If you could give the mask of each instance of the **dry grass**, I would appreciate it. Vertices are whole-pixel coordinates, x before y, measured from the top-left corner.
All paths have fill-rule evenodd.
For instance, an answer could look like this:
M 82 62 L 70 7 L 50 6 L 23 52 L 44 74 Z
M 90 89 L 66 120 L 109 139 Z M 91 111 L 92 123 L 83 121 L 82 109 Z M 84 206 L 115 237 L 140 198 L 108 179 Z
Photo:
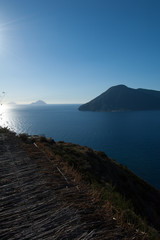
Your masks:
M 48 157 L 57 162 L 60 167 L 65 175 L 75 183 L 79 189 L 83 188 L 87 189 L 87 195 L 91 198 L 94 203 L 99 205 L 107 217 L 108 215 L 124 228 L 130 231 L 134 230 L 138 232 L 143 235 L 141 239 L 159 239 L 159 236 L 155 230 L 149 227 L 146 223 L 141 217 L 134 213 L 134 209 L 132 204 L 130 201 L 126 201 L 124 197 L 121 196 L 110 183 L 105 183 L 105 187 L 95 179 L 93 177 L 88 171 L 93 167 L 88 163 L 86 161 L 86 156 L 83 154 L 87 152 L 92 159 L 94 154 L 97 154 L 97 152 L 91 150 L 86 147 L 79 146 L 71 143 L 58 142 L 58 143 L 51 145 L 46 144 L 48 143 L 38 143 L 40 148 L 44 150 Z M 106 157 L 104 153 L 98 151 L 98 155 L 102 157 L 102 158 Z M 76 164 L 81 161 L 80 165 Z M 96 162 L 94 166 L 96 168 Z M 113 161 L 113 163 L 118 164 Z M 129 171 L 127 168 L 127 172 Z M 123 168 L 123 166 L 120 167 Z

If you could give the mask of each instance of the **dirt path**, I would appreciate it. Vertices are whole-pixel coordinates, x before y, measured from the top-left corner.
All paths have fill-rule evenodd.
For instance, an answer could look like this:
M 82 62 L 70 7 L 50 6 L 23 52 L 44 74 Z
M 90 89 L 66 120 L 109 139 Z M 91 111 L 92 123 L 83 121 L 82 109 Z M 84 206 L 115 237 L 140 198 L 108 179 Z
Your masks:
M 46 240 L 53 239 L 59 240 L 66 239 L 70 240 L 74 239 L 78 240 L 82 239 L 86 240 L 91 239 L 99 240 L 108 239 L 112 240 L 125 239 L 142 239 L 139 233 L 128 232 L 119 226 L 114 219 L 111 218 L 105 219 L 101 210 L 96 207 L 87 196 L 84 190 L 78 190 L 75 184 L 71 181 L 65 179 L 56 163 L 52 162 L 34 145 L 28 146 L 24 152 L 17 138 L 11 134 L 0 134 L 0 240 L 25 239 L 48 239 Z

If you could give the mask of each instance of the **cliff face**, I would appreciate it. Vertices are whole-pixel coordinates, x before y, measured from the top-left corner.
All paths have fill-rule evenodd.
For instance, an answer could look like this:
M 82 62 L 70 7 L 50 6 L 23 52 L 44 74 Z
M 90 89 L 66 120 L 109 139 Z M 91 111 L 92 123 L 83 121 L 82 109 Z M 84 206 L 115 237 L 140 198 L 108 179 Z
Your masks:
M 135 89 L 129 88 L 124 85 L 120 85 L 109 88 L 108 90 L 89 102 L 80 106 L 78 110 L 85 111 L 120 111 L 139 110 L 153 110 L 160 109 L 160 91 L 149 90 L 145 89 Z

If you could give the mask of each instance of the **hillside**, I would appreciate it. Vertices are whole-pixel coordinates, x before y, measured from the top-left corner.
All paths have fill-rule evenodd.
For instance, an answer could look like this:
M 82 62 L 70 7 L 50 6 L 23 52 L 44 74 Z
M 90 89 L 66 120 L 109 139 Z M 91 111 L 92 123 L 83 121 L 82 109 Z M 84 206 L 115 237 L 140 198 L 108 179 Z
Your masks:
M 30 239 L 86 239 L 102 240 L 100 239 L 113 240 L 122 239 L 129 240 L 133 239 L 140 240 L 156 240 L 160 239 L 158 232 L 154 229 L 160 230 L 160 214 L 159 210 L 160 192 L 138 177 L 126 168 L 107 156 L 102 152 L 95 151 L 89 148 L 70 143 L 60 142 L 56 142 L 50 138 L 20 134 L 18 137 L 14 134 L 5 129 L 0 129 L 0 150 L 1 156 L 0 167 L 1 171 L 0 214 L 1 219 L 0 226 L 0 239 L 21 239 L 24 237 Z
M 35 141 L 41 150 L 45 152 L 52 161 L 57 161 L 60 167 L 65 174 L 66 175 L 74 170 L 74 178 L 78 177 L 78 184 L 81 184 L 83 181 L 94 189 L 99 192 L 100 200 L 100 204 L 112 206 L 113 212 L 121 216 L 120 218 L 122 222 L 126 221 L 136 225 L 137 227 L 144 226 L 141 228 L 146 229 L 143 224 L 143 219 L 145 219 L 150 226 L 154 226 L 159 232 L 160 228 L 160 210 L 159 206 L 160 198 L 160 192 L 143 180 L 135 175 L 135 174 L 128 169 L 107 156 L 105 153 L 96 151 L 89 148 L 70 143 L 60 142 L 54 142 L 54 140 L 43 137 L 39 138 L 30 137 L 28 141 Z
M 85 111 L 121 111 L 140 110 L 155 110 L 160 109 L 160 91 L 151 90 L 143 89 L 136 89 L 130 88 L 124 85 L 118 85 L 108 89 L 108 90 L 89 102 L 80 106 L 78 110 Z

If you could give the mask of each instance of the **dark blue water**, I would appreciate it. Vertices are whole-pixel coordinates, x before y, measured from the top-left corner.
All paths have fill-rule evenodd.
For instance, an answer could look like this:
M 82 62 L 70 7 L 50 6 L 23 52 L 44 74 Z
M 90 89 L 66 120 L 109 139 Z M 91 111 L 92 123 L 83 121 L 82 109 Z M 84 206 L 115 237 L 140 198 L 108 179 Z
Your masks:
M 44 134 L 48 137 L 52 137 L 57 141 L 61 140 L 89 146 L 96 150 L 104 151 L 107 155 L 115 159 L 119 162 L 125 165 L 132 170 L 138 175 L 160 189 L 160 111 L 149 111 L 117 112 L 84 112 L 78 111 L 78 105 L 49 105 L 45 106 L 18 106 L 5 110 L 2 115 L 1 125 L 5 124 L 18 133 L 23 132 L 30 134 L 38 134 L 42 135 Z

